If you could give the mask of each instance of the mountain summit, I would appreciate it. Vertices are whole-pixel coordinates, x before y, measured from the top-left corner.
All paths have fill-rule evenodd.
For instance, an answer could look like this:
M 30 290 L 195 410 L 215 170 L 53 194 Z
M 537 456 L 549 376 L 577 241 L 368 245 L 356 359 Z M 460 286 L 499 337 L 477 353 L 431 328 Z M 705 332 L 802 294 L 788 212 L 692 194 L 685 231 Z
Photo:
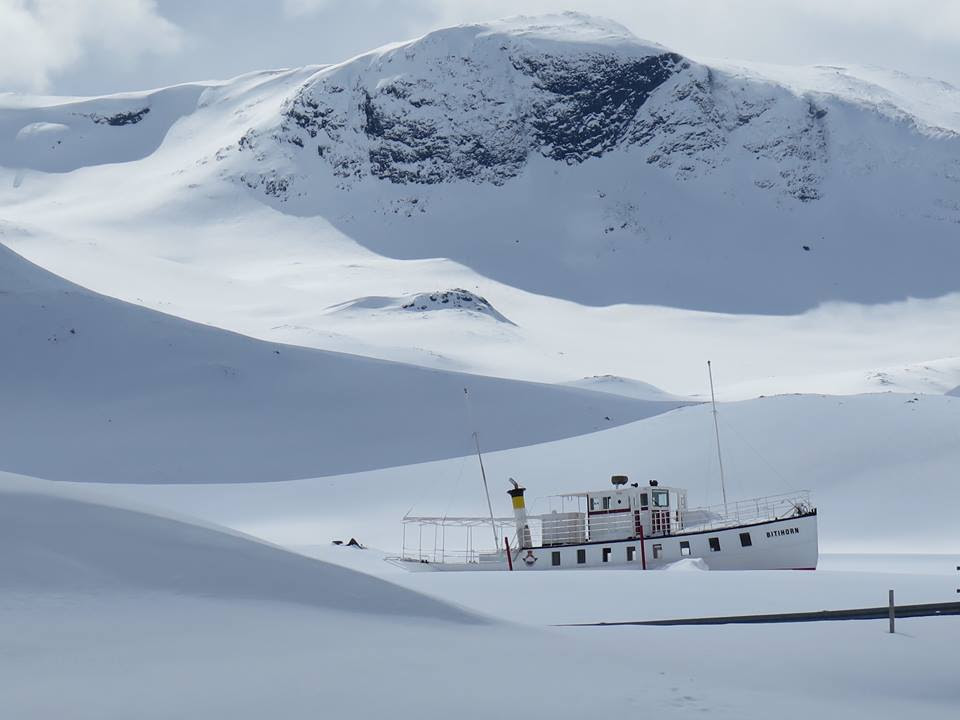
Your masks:
M 803 201 L 817 200 L 827 157 L 823 109 L 811 98 L 792 97 L 777 89 L 723 85 L 712 70 L 659 46 L 638 40 L 620 25 L 578 13 L 518 19 L 446 29 L 318 71 L 284 101 L 279 117 L 249 129 L 237 142 L 239 151 L 281 153 L 292 167 L 254 182 L 268 193 L 284 200 L 297 187 L 296 177 L 323 165 L 340 181 L 371 177 L 399 184 L 432 184 L 462 180 L 502 185 L 523 172 L 532 158 L 540 157 L 574 166 L 616 151 L 636 151 L 639 160 L 684 178 L 709 170 L 742 154 L 764 162 L 754 172 L 757 186 Z

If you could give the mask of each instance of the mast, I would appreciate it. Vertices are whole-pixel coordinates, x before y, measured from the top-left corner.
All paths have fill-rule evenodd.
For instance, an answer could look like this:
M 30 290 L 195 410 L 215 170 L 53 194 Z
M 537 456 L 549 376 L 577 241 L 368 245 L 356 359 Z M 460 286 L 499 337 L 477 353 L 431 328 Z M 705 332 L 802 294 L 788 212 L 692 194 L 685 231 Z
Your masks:
M 488 509 L 494 541 L 494 548 L 499 549 L 500 543 L 493 512 L 482 456 L 478 433 L 475 428 L 472 432 L 481 473 Z M 474 421 L 472 409 L 467 388 L 463 388 L 469 416 L 471 421 L 471 425 L 474 425 Z
M 707 361 L 711 395 L 712 411 L 714 421 L 716 442 L 722 495 L 725 512 L 727 512 L 727 500 L 725 488 L 725 482 L 718 423 L 718 416 L 715 398 L 711 361 Z

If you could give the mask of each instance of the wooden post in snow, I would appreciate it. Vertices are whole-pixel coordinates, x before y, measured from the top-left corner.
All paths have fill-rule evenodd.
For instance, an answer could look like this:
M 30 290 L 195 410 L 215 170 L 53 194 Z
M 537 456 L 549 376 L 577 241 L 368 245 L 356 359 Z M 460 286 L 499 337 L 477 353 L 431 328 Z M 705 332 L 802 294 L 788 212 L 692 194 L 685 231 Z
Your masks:
M 889 592 L 889 633 L 894 635 L 895 631 L 895 611 L 894 590 L 890 589 Z

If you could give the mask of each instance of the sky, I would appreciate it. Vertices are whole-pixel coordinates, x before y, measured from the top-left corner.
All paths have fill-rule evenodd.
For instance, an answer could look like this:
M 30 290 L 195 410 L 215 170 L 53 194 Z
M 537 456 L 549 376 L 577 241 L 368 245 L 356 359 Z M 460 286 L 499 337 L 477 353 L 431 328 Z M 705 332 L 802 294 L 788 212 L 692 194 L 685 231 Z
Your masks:
M 576 10 L 619 20 L 639 37 L 660 43 L 696 59 L 716 58 L 790 64 L 873 64 L 960 85 L 960 0 L 605 0 L 274 0 L 0 0 L 0 91 L 74 95 L 88 95 L 149 88 L 196 80 L 228 78 L 252 70 L 337 62 L 386 43 L 413 38 L 440 27 L 513 15 Z

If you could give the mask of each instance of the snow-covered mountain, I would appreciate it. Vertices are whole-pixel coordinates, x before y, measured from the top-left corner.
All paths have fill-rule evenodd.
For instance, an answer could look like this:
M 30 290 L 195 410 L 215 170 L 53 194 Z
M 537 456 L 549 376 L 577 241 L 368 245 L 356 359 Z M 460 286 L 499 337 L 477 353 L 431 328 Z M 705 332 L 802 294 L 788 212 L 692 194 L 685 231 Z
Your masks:
M 952 269 L 960 260 L 960 92 L 948 85 L 856 68 L 781 69 L 707 65 L 636 38 L 616 23 L 572 13 L 444 29 L 334 65 L 255 74 L 233 80 L 93 99 L 7 99 L 0 114 L 0 164 L 10 169 L 3 204 L 32 206 L 19 220 L 38 220 L 36 210 L 75 190 L 74 201 L 99 203 L 82 191 L 94 178 L 101 194 L 109 186 L 109 206 L 153 218 L 198 211 L 229 216 L 236 207 L 204 202 L 225 192 L 223 181 L 245 188 L 242 203 L 265 203 L 284 214 L 325 221 L 365 249 L 396 259 L 450 258 L 487 278 L 527 291 L 597 306 L 623 302 L 754 313 L 798 312 L 829 300 L 876 302 L 942 295 L 959 289 Z M 26 170 L 71 173 L 54 181 L 32 177 Z
M 957 628 L 941 617 L 911 619 L 909 634 L 888 635 L 869 622 L 709 628 L 543 628 L 548 624 L 873 606 L 894 586 L 900 603 L 953 599 L 960 404 L 960 92 L 949 85 L 872 68 L 787 68 L 698 61 L 636 37 L 613 22 L 570 13 L 447 28 L 342 62 L 96 98 L 0 96 L 0 579 L 0 613 L 11 652 L 0 653 L 0 716 L 105 718 L 275 715 L 379 717 L 410 707 L 422 718 L 487 718 L 507 707 L 532 717 L 651 712 L 663 717 L 810 717 L 955 717 Z M 403 514 L 509 514 L 506 477 L 525 482 L 533 512 L 548 511 L 546 495 L 600 487 L 613 472 L 688 487 L 692 504 L 718 503 L 717 417 L 730 496 L 739 499 L 808 487 L 820 509 L 821 552 L 930 553 L 850 562 L 857 572 L 779 573 L 638 572 L 550 573 L 406 573 L 383 558 L 398 545 Z M 705 404 L 707 358 L 716 371 L 719 414 Z M 485 498 L 471 432 L 478 430 L 493 506 Z M 385 552 L 328 544 L 352 536 Z M 722 644 L 730 663 L 690 649 Z M 323 562 L 269 544 L 295 546 Z M 769 647 L 790 647 L 771 664 Z
M 513 286 L 589 304 L 637 302 L 716 310 L 770 312 L 803 310 L 825 300 L 876 301 L 941 294 L 958 288 L 947 268 L 960 260 L 956 235 L 960 170 L 960 91 L 942 87 L 936 102 L 952 105 L 954 114 L 929 112 L 922 102 L 857 78 L 855 70 L 833 70 L 845 82 L 824 83 L 829 70 L 816 69 L 807 83 L 709 67 L 634 38 L 623 27 L 574 14 L 557 18 L 517 20 L 444 30 L 317 71 L 277 98 L 274 112 L 261 114 L 220 153 L 223 175 L 245 184 L 282 212 L 323 216 L 375 252 L 402 258 L 445 256 Z
M 890 636 L 870 622 L 674 628 L 569 628 L 544 625 L 879 605 L 894 586 L 901 604 L 953 599 L 960 404 L 960 92 L 946 84 L 870 68 L 781 68 L 697 61 L 633 36 L 613 22 L 570 13 L 448 28 L 342 62 L 96 98 L 0 96 L 0 615 L 4 620 L 2 717 L 382 717 L 410 707 L 421 718 L 488 718 L 508 708 L 531 717 L 600 714 L 735 718 L 877 717 L 954 718 L 957 627 L 941 617 L 909 619 L 909 632 Z M 601 487 L 613 473 L 687 487 L 692 505 L 720 502 L 714 418 L 719 418 L 727 491 L 737 499 L 808 488 L 820 510 L 820 552 L 931 553 L 848 561 L 857 572 L 776 572 L 408 573 L 383 560 L 399 543 L 403 514 L 508 515 L 507 477 L 523 481 L 533 513 L 549 510 L 548 495 Z M 716 370 L 719 414 L 705 404 L 707 358 Z M 479 431 L 492 506 L 485 500 L 471 432 Z M 722 644 L 728 663 L 690 649 Z M 384 551 L 331 545 L 350 536 Z M 447 546 L 443 532 L 417 540 Z M 791 648 L 771 664 L 770 646 Z
M 685 396 L 704 393 L 703 360 L 714 358 L 721 399 L 790 391 L 943 390 L 954 378 L 960 298 L 957 278 L 960 175 L 960 92 L 945 84 L 875 69 L 746 67 L 696 61 L 635 37 L 613 22 L 570 13 L 448 28 L 333 65 L 255 73 L 237 78 L 99 98 L 0 97 L 0 240 L 36 263 L 87 288 L 167 313 L 263 339 L 456 371 L 559 383 L 610 375 L 627 379 L 604 388 L 643 388 L 645 382 Z
M 769 182 L 757 182 L 764 189 L 776 189 L 803 202 L 818 199 L 826 155 L 825 111 L 810 97 L 799 97 L 759 82 L 733 84 L 708 68 L 658 46 L 638 41 L 621 25 L 573 14 L 541 20 L 526 18 L 444 30 L 319 71 L 285 99 L 279 117 L 243 135 L 237 149 L 276 156 L 265 147 L 272 143 L 302 149 L 283 153 L 296 169 L 254 183 L 283 201 L 298 194 L 298 181 L 314 173 L 318 158 L 342 181 L 374 176 L 401 185 L 427 185 L 464 180 L 502 185 L 521 174 L 537 156 L 573 166 L 633 147 L 642 153 L 634 159 L 689 178 L 699 167 L 713 168 L 746 151 L 776 168 Z

